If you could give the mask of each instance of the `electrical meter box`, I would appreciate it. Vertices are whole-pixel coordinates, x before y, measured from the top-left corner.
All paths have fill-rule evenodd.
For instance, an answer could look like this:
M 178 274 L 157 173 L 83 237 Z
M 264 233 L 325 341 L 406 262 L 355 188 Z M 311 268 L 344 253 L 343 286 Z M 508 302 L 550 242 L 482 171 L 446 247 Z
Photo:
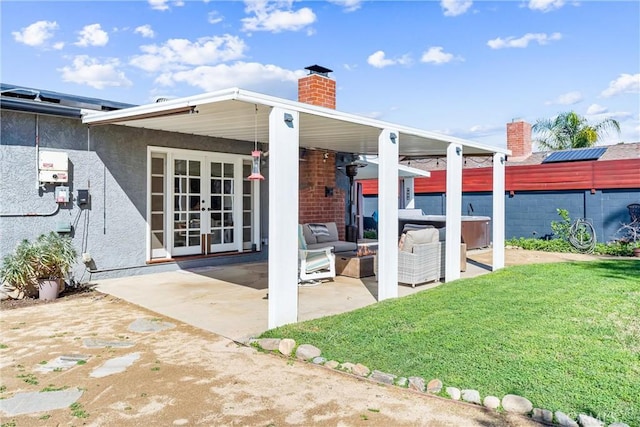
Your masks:
M 39 152 L 39 181 L 42 183 L 64 183 L 68 182 L 68 157 L 67 153 L 62 152 L 44 151 Z

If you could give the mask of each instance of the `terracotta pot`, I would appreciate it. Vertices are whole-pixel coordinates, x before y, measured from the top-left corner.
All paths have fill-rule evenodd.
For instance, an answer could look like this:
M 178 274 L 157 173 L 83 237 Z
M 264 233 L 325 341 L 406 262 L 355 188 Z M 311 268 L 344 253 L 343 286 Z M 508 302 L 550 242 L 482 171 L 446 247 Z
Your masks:
M 634 248 L 632 253 L 634 257 L 640 257 L 640 247 L 636 248 Z
M 57 299 L 58 294 L 60 290 L 60 279 L 41 279 L 38 281 L 39 287 L 39 300 L 53 300 Z

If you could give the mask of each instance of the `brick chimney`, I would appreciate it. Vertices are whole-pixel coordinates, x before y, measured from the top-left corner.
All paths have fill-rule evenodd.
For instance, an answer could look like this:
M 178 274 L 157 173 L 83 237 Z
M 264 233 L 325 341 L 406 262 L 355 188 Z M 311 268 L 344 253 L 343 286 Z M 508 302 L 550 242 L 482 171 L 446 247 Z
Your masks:
M 305 68 L 310 73 L 298 80 L 298 101 L 322 107 L 336 109 L 336 81 L 332 79 L 327 75 L 333 70 L 317 65 L 313 65 Z
M 506 125 L 507 135 L 507 149 L 512 150 L 512 157 L 514 160 L 528 158 L 532 153 L 531 131 L 532 125 L 520 119 L 515 119 Z

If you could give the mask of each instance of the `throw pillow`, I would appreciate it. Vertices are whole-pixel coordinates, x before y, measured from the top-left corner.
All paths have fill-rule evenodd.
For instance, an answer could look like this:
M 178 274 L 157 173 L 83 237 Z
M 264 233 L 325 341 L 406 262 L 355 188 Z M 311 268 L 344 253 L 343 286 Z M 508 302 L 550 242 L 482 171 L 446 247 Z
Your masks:
M 318 236 L 330 236 L 329 230 L 325 224 L 309 223 L 311 224 L 308 224 L 309 228 L 313 234 L 317 237 Z

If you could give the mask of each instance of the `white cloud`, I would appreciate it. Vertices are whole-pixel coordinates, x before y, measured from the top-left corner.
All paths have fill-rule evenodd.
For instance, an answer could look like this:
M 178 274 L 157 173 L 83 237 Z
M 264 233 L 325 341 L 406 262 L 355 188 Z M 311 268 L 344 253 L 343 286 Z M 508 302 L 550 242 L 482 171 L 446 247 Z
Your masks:
M 397 65 L 409 65 L 411 62 L 411 57 L 407 54 L 395 59 L 387 59 L 384 51 L 379 50 L 369 56 L 367 59 L 368 64 L 376 68 L 383 68 L 388 66 Z
M 47 41 L 54 36 L 54 31 L 59 28 L 57 22 L 53 21 L 38 21 L 28 26 L 23 28 L 19 31 L 12 32 L 15 41 L 34 47 L 40 47 L 45 46 Z
M 563 7 L 565 4 L 565 0 L 530 0 L 528 5 L 529 9 L 544 12 L 548 12 Z
M 92 24 L 86 26 L 79 32 L 79 36 L 78 40 L 75 45 L 84 47 L 91 46 L 104 46 L 109 42 L 109 37 L 107 33 L 101 29 L 101 24 Z
M 57 42 L 52 45 L 52 47 L 53 49 L 58 50 L 62 50 L 64 47 L 65 43 L 63 42 Z
M 228 35 L 201 38 L 194 42 L 184 39 L 171 39 L 161 45 L 146 45 L 139 48 L 145 53 L 132 57 L 130 64 L 149 72 L 182 69 L 186 66 L 197 66 L 239 59 L 243 57 L 246 46 L 243 40 L 235 36 Z
M 441 0 L 440 4 L 443 10 L 445 16 L 457 16 L 466 13 L 468 9 L 472 6 L 473 2 L 470 0 Z
M 316 21 L 316 16 L 310 8 L 306 7 L 300 9 L 296 11 L 291 10 L 292 0 L 279 1 L 257 0 L 245 0 L 245 12 L 253 16 L 242 19 L 243 25 L 242 31 L 267 31 L 275 33 L 286 31 L 299 31 L 312 24 Z
M 208 23 L 213 24 L 217 24 L 223 21 L 224 19 L 222 15 L 217 11 L 210 11 L 207 16 L 207 19 Z
M 421 58 L 421 62 L 426 63 L 442 64 L 450 62 L 454 60 L 462 60 L 462 58 L 455 58 L 453 54 L 444 52 L 443 47 L 439 46 L 430 47 L 426 52 L 424 52 Z
M 146 38 L 153 38 L 155 37 L 155 33 L 152 28 L 151 25 L 147 24 L 145 25 L 139 26 L 135 28 L 134 33 L 139 34 L 143 37 Z
M 488 41 L 487 45 L 493 49 L 510 48 L 524 48 L 528 46 L 530 42 L 536 42 L 540 45 L 545 45 L 552 41 L 556 41 L 562 39 L 562 34 L 557 32 L 549 35 L 542 33 L 528 33 L 518 39 L 512 36 L 505 39 L 499 37 Z
M 168 0 L 148 0 L 148 2 L 152 9 L 157 10 L 164 11 L 169 9 L 169 8 L 168 4 L 167 6 Z
M 544 104 L 549 105 L 572 105 L 576 104 L 580 102 L 584 99 L 582 94 L 578 91 L 573 91 L 558 96 L 557 98 L 552 101 L 548 101 Z
M 343 7 L 345 12 L 353 12 L 357 10 L 361 7 L 363 0 L 328 0 L 329 2 Z
M 610 82 L 609 87 L 602 92 L 600 96 L 606 97 L 610 97 L 624 93 L 640 93 L 640 73 L 635 75 L 627 74 L 622 74 L 616 79 Z
M 608 110 L 607 108 L 597 104 L 593 104 L 588 107 L 588 108 L 586 112 L 587 115 L 594 115 L 606 113 Z
M 107 59 L 101 63 L 96 59 L 85 55 L 81 55 L 74 58 L 71 66 L 68 66 L 58 69 L 61 73 L 63 81 L 86 85 L 98 89 L 103 89 L 107 87 L 127 87 L 133 84 L 128 80 L 123 72 L 118 70 L 120 63 L 117 58 Z
M 295 90 L 297 80 L 305 74 L 302 70 L 298 71 L 287 70 L 274 65 L 267 65 L 256 63 L 237 62 L 231 65 L 221 64 L 213 66 L 201 66 L 188 70 L 164 73 L 156 79 L 156 83 L 165 86 L 172 86 L 177 83 L 184 83 L 207 92 L 234 87 L 240 87 L 265 93 L 281 93 Z

